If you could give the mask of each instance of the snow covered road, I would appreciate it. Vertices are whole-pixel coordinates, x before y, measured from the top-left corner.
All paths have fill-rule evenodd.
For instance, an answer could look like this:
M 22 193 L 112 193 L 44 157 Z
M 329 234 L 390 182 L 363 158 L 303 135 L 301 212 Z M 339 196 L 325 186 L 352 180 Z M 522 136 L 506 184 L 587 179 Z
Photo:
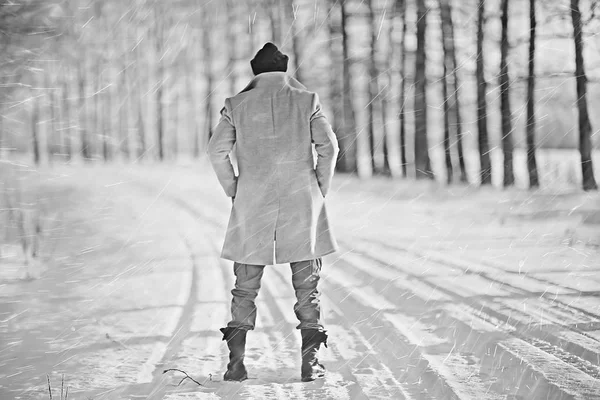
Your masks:
M 437 189 L 426 185 L 368 183 L 340 176 L 328 202 L 342 251 L 326 258 L 320 287 L 330 346 L 320 352 L 329 373 L 324 381 L 300 383 L 300 338 L 292 308 L 295 301 L 289 265 L 268 266 L 258 301 L 258 325 L 248 336 L 247 363 L 250 379 L 242 383 L 221 382 L 228 352 L 218 330 L 229 318 L 229 291 L 234 280 L 230 263 L 218 258 L 230 205 L 212 176 L 196 165 L 189 167 L 150 166 L 58 168 L 49 172 L 57 185 L 76 188 L 64 216 L 64 227 L 49 270 L 36 282 L 0 281 L 0 297 L 5 305 L 0 308 L 0 399 L 48 398 L 46 374 L 50 376 L 56 399 L 62 373 L 72 399 L 216 399 L 220 398 L 379 399 L 600 399 L 600 254 L 593 237 L 583 240 L 576 234 L 596 209 L 599 197 L 555 195 L 540 193 Z M 170 367 L 185 371 L 203 386 L 188 379 L 177 386 L 184 376 Z M 544 211 L 546 218 L 532 218 Z

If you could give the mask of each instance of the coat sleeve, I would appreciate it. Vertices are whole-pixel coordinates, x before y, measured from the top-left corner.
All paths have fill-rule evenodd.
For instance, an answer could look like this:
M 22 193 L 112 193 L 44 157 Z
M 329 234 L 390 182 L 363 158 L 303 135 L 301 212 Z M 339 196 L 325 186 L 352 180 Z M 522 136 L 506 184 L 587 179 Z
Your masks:
M 327 195 L 333 176 L 339 150 L 337 139 L 330 125 L 322 111 L 318 96 L 317 94 L 313 94 L 312 105 L 312 113 L 310 119 L 311 139 L 314 144 L 317 155 L 316 172 L 317 180 L 323 196 Z
M 236 133 L 231 113 L 231 108 L 228 100 L 226 100 L 225 105 L 221 111 L 221 118 L 212 136 L 209 141 L 208 148 L 208 152 L 210 161 L 219 181 L 227 196 L 231 197 L 235 197 L 237 189 L 237 179 L 230 157 L 231 152 L 236 140 Z

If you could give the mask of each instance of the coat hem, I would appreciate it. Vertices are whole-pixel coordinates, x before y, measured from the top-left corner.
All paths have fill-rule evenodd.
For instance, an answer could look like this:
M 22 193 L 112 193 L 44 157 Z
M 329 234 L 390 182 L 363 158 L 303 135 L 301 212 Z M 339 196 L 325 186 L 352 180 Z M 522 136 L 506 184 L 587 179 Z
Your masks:
M 284 264 L 309 260 L 320 258 L 334 253 L 340 250 L 338 248 L 333 248 L 333 249 L 316 254 L 309 257 L 298 259 L 271 260 L 278 264 Z M 273 265 L 275 264 L 259 262 L 253 262 L 256 260 L 238 259 L 238 258 L 222 254 L 221 254 L 220 258 L 242 264 L 255 265 Z

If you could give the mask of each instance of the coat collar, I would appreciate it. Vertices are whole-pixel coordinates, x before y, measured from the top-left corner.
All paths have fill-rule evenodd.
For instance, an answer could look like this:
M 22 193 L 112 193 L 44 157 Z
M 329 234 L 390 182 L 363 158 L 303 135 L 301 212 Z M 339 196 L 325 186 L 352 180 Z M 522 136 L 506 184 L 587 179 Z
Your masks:
M 262 73 L 254 77 L 250 82 L 240 93 L 246 92 L 256 88 L 276 88 L 280 89 L 286 86 L 306 90 L 306 87 L 297 80 L 291 76 L 283 72 L 268 72 L 266 73 Z

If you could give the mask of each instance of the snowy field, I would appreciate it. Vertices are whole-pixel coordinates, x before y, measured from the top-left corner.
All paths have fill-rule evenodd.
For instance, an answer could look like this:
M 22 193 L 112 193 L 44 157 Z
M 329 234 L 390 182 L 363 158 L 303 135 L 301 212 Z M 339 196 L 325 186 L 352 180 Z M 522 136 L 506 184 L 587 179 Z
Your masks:
M 435 183 L 336 176 L 328 201 L 328 209 L 341 250 L 325 260 L 320 288 L 329 346 L 319 354 L 329 373 L 323 381 L 300 383 L 300 337 L 293 312 L 294 297 L 288 265 L 268 266 L 258 300 L 258 328 L 248 334 L 247 363 L 250 379 L 242 383 L 221 382 L 228 354 L 218 329 L 227 322 L 233 277 L 231 263 L 218 258 L 231 205 L 205 162 L 184 165 L 60 166 L 38 170 L 17 164 L 2 190 L 19 187 L 22 204 L 28 205 L 22 227 L 27 237 L 39 237 L 38 256 L 26 258 L 5 208 L 0 218 L 13 229 L 4 229 L 0 263 L 0 399 L 48 399 L 48 377 L 54 399 L 60 398 L 62 375 L 71 399 L 487 399 L 600 399 L 600 195 L 562 187 L 532 192 L 517 188 L 506 190 L 460 186 L 444 187 Z M 199 385 L 178 371 L 162 372 L 173 367 L 187 372 Z

